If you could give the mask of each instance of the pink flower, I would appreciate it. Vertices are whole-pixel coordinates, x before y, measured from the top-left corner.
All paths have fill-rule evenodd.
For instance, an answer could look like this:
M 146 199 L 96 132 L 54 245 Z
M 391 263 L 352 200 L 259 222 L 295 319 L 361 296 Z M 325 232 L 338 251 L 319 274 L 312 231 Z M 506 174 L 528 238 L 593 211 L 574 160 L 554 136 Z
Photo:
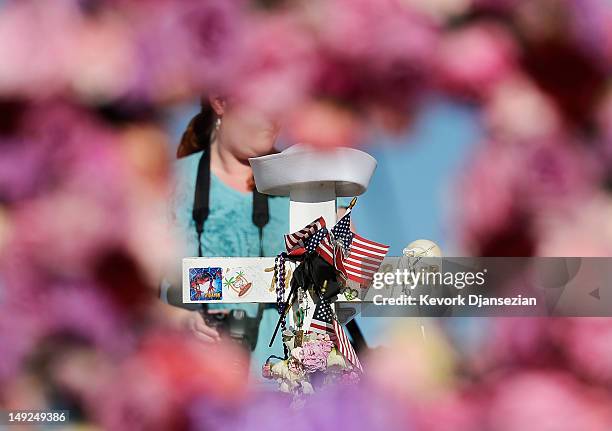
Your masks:
M 568 431 L 579 430 L 602 431 L 609 429 L 610 419 L 609 406 L 610 400 L 606 396 L 583 385 L 569 375 L 561 373 L 525 372 L 509 376 L 497 382 L 491 405 L 486 409 L 489 413 L 486 428 L 495 431 L 510 431 L 530 429 L 536 424 L 538 429 L 544 431 Z
M 518 180 L 517 166 L 521 166 L 521 157 L 518 150 L 494 142 L 483 144 L 472 158 L 463 175 L 459 179 L 457 189 L 461 198 L 453 218 L 457 226 L 455 231 L 461 234 L 460 240 L 468 253 L 478 255 L 531 255 L 533 247 L 531 235 L 520 205 L 521 201 L 516 198 L 516 184 Z M 504 248 L 499 251 L 499 246 Z
M 262 367 L 262 377 L 269 379 L 272 377 L 271 370 L 271 364 L 268 362 L 266 362 Z
M 303 375 L 305 370 L 304 369 L 300 360 L 295 358 L 296 357 L 293 357 L 288 360 L 287 365 L 290 372 L 297 376 L 299 376 Z
M 563 126 L 560 114 L 552 99 L 543 92 L 530 80 L 520 75 L 514 75 L 506 79 L 496 81 L 497 85 L 490 89 L 489 96 L 483 109 L 486 123 L 490 133 L 500 139 L 510 141 L 522 141 L 555 137 L 562 134 Z
M 348 384 L 355 384 L 359 382 L 360 378 L 358 373 L 354 371 L 350 371 L 342 374 L 341 379 L 341 383 Z
M 408 3 L 395 0 L 334 0 L 317 3 L 317 7 L 310 8 L 307 21 L 314 33 L 313 37 L 318 43 L 320 59 L 315 84 L 311 94 L 323 100 L 338 102 L 343 111 L 354 110 L 356 126 L 371 119 L 379 121 L 401 118 L 404 126 L 410 121 L 409 111 L 420 103 L 424 92 L 431 83 L 434 56 L 438 35 L 436 27 L 429 18 L 415 11 Z M 341 116 L 334 119 L 345 124 L 352 122 Z M 333 130 L 330 121 L 321 125 L 329 131 Z M 337 141 L 331 145 L 347 145 L 347 142 Z M 347 138 L 353 138 L 352 146 L 360 133 Z M 389 113 L 399 113 L 395 117 Z M 336 135 L 344 136 L 336 131 Z
M 599 108 L 596 118 L 598 126 L 601 130 L 601 152 L 608 166 L 612 166 L 612 87 L 606 93 Z M 612 43 L 612 35 L 611 37 L 611 45 Z
M 305 343 L 302 347 L 302 363 L 307 373 L 312 373 L 318 371 L 324 371 L 327 366 L 327 358 L 332 349 L 333 345 L 331 341 L 315 341 L 310 341 Z
M 331 341 L 329 334 L 317 334 L 316 339 L 319 341 Z
M 478 353 L 474 352 L 474 356 L 470 358 L 470 366 L 484 373 L 495 371 L 535 366 L 548 367 L 559 365 L 558 350 L 551 335 L 551 328 L 558 324 L 557 320 L 545 318 L 534 318 L 519 317 L 515 318 L 495 318 L 490 320 L 490 330 L 483 341 L 482 349 L 478 349 Z
M 568 356 L 572 370 L 596 383 L 601 383 L 612 386 L 612 345 L 610 341 L 612 336 L 612 318 L 568 318 L 563 320 L 563 324 L 556 327 L 555 334 L 556 338 L 561 341 L 564 350 Z
M 125 7 L 133 30 L 133 40 L 129 41 L 134 47 L 136 64 L 129 95 L 156 101 L 180 98 L 188 98 L 212 89 L 219 92 L 225 82 L 237 82 L 234 73 L 239 59 L 245 54 L 242 50 L 243 2 L 216 0 L 204 2 L 190 1 L 173 2 L 158 0 L 147 3 L 147 7 Z
M 505 78 L 516 66 L 517 48 L 509 32 L 500 26 L 492 24 L 477 24 L 446 33 L 441 43 L 437 55 L 437 72 L 439 81 L 444 88 L 456 94 L 480 97 L 487 97 L 499 82 Z
M 515 28 L 521 38 L 522 44 L 521 64 L 523 68 L 542 89 L 553 98 L 569 124 L 587 127 L 591 124 L 593 112 L 600 100 L 601 94 L 609 79 L 609 67 L 605 41 L 608 25 L 604 16 L 609 13 L 609 6 L 598 0 L 576 2 L 561 2 L 556 4 L 546 1 L 520 1 L 513 12 Z M 558 74 L 559 70 L 566 70 L 566 74 Z M 567 64 L 571 65 L 571 69 L 564 69 Z
M 460 197 L 456 217 L 465 247 L 473 254 L 496 256 L 527 256 L 535 253 L 541 232 L 538 223 L 546 223 L 551 214 L 558 216 L 571 213 L 572 209 L 592 196 L 598 184 L 601 170 L 594 159 L 585 149 L 566 137 L 559 136 L 550 139 L 521 142 L 507 142 L 502 140 L 488 143 L 480 147 L 459 183 Z
M 230 94 L 234 102 L 278 118 L 293 112 L 307 100 L 312 89 L 315 76 L 320 60 L 317 55 L 315 40 L 298 18 L 290 14 L 273 14 L 254 17 L 249 21 L 248 36 L 244 38 L 234 69 L 227 72 L 222 82 L 224 94 Z
M 551 213 L 546 222 L 541 224 L 541 239 L 538 249 L 538 254 L 544 256 L 610 256 L 612 252 L 612 199 L 608 193 L 600 192 L 591 199 L 586 199 L 575 206 L 570 210 L 570 214 Z

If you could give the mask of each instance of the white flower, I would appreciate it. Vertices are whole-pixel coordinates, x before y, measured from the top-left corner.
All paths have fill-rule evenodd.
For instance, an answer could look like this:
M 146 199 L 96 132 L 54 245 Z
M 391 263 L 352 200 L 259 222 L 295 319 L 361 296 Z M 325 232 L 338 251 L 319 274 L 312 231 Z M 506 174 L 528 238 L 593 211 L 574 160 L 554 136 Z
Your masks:
M 342 355 L 338 353 L 334 347 L 328 356 L 327 361 L 327 367 L 328 371 L 336 371 L 343 370 L 348 368 L 346 361 Z
M 292 357 L 296 359 L 297 361 L 302 362 L 303 358 L 304 358 L 303 351 L 302 347 L 297 347 L 293 349 L 292 348 L 291 353 Z
M 306 381 L 302 381 L 304 382 L 301 382 L 303 394 L 305 394 L 309 395 L 314 393 L 314 389 L 312 385 L 308 382 Z

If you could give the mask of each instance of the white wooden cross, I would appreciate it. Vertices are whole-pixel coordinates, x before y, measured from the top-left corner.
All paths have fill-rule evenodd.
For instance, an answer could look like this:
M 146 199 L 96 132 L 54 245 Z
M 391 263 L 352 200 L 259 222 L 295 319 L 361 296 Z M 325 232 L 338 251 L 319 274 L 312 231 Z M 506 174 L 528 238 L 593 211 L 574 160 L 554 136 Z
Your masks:
M 353 197 L 365 192 L 376 166 L 376 160 L 365 152 L 349 148 L 338 148 L 322 151 L 298 145 L 277 154 L 250 159 L 257 189 L 265 194 L 286 196 L 290 198 L 289 233 L 297 231 L 322 216 L 329 227 L 336 223 L 336 198 L 344 196 Z M 182 286 L 183 303 L 275 303 L 277 299 L 273 279 L 274 257 L 192 257 L 183 259 Z M 395 270 L 399 257 L 387 257 L 381 266 L 382 271 Z M 359 292 L 358 297 L 347 299 L 342 293 L 336 302 L 362 301 L 365 292 Z M 200 299 L 193 299 L 191 288 L 193 282 L 200 293 Z M 289 287 L 293 263 L 287 263 L 287 285 Z M 314 309 L 312 305 L 305 321 L 307 326 Z

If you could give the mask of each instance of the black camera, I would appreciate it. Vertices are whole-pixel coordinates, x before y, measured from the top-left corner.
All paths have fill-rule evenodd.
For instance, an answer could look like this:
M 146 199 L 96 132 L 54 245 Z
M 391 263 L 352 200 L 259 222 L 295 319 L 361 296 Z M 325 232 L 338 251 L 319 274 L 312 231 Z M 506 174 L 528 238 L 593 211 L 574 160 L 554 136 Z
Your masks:
M 216 310 L 212 312 L 208 309 L 207 305 L 203 305 L 202 310 L 203 317 L 207 325 L 218 331 L 221 337 L 231 339 L 250 351 L 254 350 L 257 344 L 260 321 L 263 314 L 263 305 L 259 304 L 257 316 L 253 317 L 248 316 L 245 310 L 240 309 L 222 310 Z

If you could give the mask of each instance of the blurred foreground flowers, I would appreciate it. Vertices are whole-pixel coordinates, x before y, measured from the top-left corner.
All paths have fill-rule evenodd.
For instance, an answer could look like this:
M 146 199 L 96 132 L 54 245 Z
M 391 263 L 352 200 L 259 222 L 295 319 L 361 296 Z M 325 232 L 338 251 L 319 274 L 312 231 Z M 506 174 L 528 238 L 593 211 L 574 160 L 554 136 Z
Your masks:
M 391 132 L 408 127 L 426 98 L 438 94 L 479 108 L 485 136 L 459 182 L 456 233 L 466 253 L 489 255 L 610 255 L 612 240 L 610 183 L 612 176 L 612 13 L 606 1 L 531 0 L 499 2 L 476 0 L 195 1 L 64 0 L 58 1 L 4 1 L 0 7 L 0 373 L 1 408 L 70 408 L 75 419 L 107 429 L 313 429 L 518 430 L 603 430 L 611 427 L 612 365 L 608 319 L 494 320 L 467 353 L 429 324 L 426 341 L 412 328 L 400 327 L 390 346 L 364 359 L 370 376 L 359 389 L 340 387 L 316 394 L 302 410 L 287 411 L 287 400 L 278 395 L 254 393 L 245 382 L 244 367 L 226 365 L 244 358 L 230 346 L 203 347 L 177 329 L 172 315 L 155 300 L 155 286 L 162 269 L 176 265 L 175 241 L 165 229 L 165 208 L 170 181 L 168 141 L 163 122 L 168 109 L 206 93 L 221 94 L 248 108 L 281 117 L 291 138 L 323 146 L 360 144 L 375 127 Z

